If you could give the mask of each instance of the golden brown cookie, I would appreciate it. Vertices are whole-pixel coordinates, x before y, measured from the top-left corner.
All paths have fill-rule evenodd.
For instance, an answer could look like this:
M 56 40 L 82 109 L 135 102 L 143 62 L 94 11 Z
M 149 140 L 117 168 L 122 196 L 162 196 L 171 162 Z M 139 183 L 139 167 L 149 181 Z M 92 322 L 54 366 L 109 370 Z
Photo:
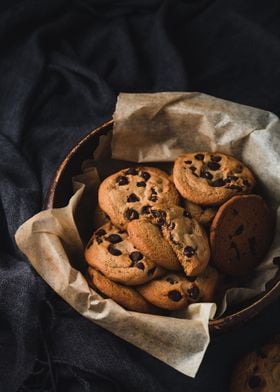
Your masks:
M 158 205 L 147 210 L 146 213 L 147 218 L 160 227 L 164 237 L 169 243 L 183 268 L 184 271 L 187 276 L 195 276 L 201 273 L 207 266 L 210 256 L 210 250 L 207 236 L 203 228 L 196 220 L 191 218 L 189 212 L 178 206 L 172 206 Z
M 134 246 L 128 237 L 127 233 L 119 229 L 110 222 L 101 227 L 94 233 L 87 246 L 85 252 L 85 258 L 87 263 L 103 273 L 108 279 L 127 285 L 137 285 L 142 284 L 162 274 L 164 270 L 145 256 L 137 249 Z
M 115 225 L 121 228 L 126 228 L 128 222 L 132 220 L 137 219 L 143 215 L 143 210 L 148 206 L 152 206 L 158 203 L 165 203 L 166 205 L 179 204 L 179 195 L 174 185 L 165 172 L 156 168 L 148 167 L 139 167 L 137 168 L 130 168 L 124 169 L 106 178 L 101 184 L 99 188 L 98 198 L 100 207 L 110 218 Z
M 233 372 L 230 392 L 280 392 L 280 343 L 275 343 L 265 345 L 260 349 L 245 356 L 238 364 Z
M 90 283 L 96 288 L 103 294 L 108 297 L 112 299 L 117 303 L 129 310 L 145 313 L 158 313 L 158 309 L 144 299 L 134 288 L 125 286 L 115 282 L 111 281 L 98 271 L 91 267 L 88 267 L 88 273 L 90 277 Z
M 194 152 L 192 153 L 187 153 L 177 158 L 174 164 L 173 177 L 175 185 L 179 192 L 183 197 L 196 204 L 207 205 L 219 205 L 238 193 L 239 194 L 249 194 L 255 185 L 255 180 L 251 171 L 242 163 L 233 157 L 219 152 Z
M 236 276 L 241 276 L 247 274 L 262 261 L 271 244 L 273 235 L 273 230 L 274 226 L 271 214 L 264 200 L 259 195 L 240 195 L 232 198 L 220 207 L 212 223 L 210 231 L 211 254 L 213 261 L 219 270 L 229 275 Z
M 204 271 L 199 275 L 190 280 L 189 286 L 187 290 L 188 297 L 190 303 L 195 302 L 215 302 L 217 290 L 218 290 L 221 277 L 216 269 L 208 265 Z
M 184 199 L 184 208 L 189 212 L 192 217 L 192 218 L 196 219 L 199 223 L 205 227 L 209 227 L 209 226 L 213 220 L 218 208 L 213 206 L 204 206 L 196 204 L 193 203 L 186 199 Z
M 159 227 L 145 218 L 140 218 L 142 219 L 134 220 L 128 223 L 127 230 L 131 241 L 137 249 L 155 263 L 166 269 L 171 270 L 178 270 L 182 269 L 180 264 L 175 253 L 173 252 L 172 248 L 168 242 L 164 237 Z
M 136 287 L 139 293 L 148 301 L 154 305 L 160 308 L 170 310 L 178 310 L 188 306 L 189 303 L 187 289 L 189 286 L 189 282 L 184 274 L 180 273 L 169 273 L 163 277 L 155 279 L 148 283 L 141 286 Z

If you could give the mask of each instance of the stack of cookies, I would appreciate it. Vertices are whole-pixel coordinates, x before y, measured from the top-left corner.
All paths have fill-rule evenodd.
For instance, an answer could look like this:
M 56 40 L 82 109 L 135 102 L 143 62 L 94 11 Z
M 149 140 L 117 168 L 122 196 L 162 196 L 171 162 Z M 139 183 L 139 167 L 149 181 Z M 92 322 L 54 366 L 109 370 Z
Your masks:
M 245 277 L 261 262 L 271 243 L 273 232 L 273 222 L 270 211 L 261 196 L 251 193 L 256 183 L 254 176 L 249 168 L 233 157 L 220 153 L 197 152 L 183 154 L 175 160 L 172 176 L 154 167 L 133 167 L 122 170 L 106 178 L 100 185 L 98 197 L 100 207 L 110 219 L 107 223 L 95 231 L 85 250 L 85 258 L 89 266 L 88 270 L 90 283 L 104 296 L 112 299 L 129 310 L 157 314 L 165 311 L 180 310 L 195 302 L 215 302 L 223 284 L 224 276 Z

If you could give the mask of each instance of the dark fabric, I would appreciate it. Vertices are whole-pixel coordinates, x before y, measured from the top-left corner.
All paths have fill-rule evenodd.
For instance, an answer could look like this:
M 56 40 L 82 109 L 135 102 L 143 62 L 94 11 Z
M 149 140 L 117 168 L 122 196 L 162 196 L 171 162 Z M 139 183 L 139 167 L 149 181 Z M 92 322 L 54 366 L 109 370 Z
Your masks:
M 279 92 L 280 86 L 280 4 L 278 0 L 181 1 L 139 0 L 1 0 L 0 5 L 0 201 L 0 392 L 29 391 L 200 391 L 227 391 L 229 377 L 234 363 L 243 353 L 270 338 L 276 331 L 280 332 L 280 311 L 279 300 L 270 305 L 258 316 L 243 327 L 219 337 L 213 338 L 197 377 L 193 379 L 188 378 L 84 319 L 57 297 L 33 270 L 16 248 L 13 237 L 18 226 L 42 208 L 42 202 L 52 175 L 59 162 L 76 141 L 89 130 L 111 117 L 118 92 L 185 91 L 201 91 L 223 98 L 263 108 L 280 114 Z

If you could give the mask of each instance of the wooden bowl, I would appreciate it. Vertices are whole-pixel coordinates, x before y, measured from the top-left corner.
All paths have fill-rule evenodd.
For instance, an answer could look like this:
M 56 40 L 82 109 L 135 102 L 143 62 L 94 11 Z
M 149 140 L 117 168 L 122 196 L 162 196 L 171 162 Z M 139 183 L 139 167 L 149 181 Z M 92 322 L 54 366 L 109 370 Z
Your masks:
M 81 164 L 84 160 L 92 158 L 92 154 L 98 144 L 99 136 L 106 135 L 108 131 L 112 130 L 114 120 L 110 120 L 99 127 L 91 131 L 76 144 L 59 165 L 51 181 L 46 197 L 44 205 L 45 209 L 52 208 L 57 208 L 65 206 L 72 194 L 72 177 L 81 173 Z M 280 272 L 268 285 L 266 291 L 249 302 L 234 310 L 232 309 L 230 313 L 216 320 L 210 320 L 209 325 L 211 334 L 216 334 L 223 333 L 236 327 L 243 325 L 247 321 L 256 315 L 267 305 L 280 296 Z

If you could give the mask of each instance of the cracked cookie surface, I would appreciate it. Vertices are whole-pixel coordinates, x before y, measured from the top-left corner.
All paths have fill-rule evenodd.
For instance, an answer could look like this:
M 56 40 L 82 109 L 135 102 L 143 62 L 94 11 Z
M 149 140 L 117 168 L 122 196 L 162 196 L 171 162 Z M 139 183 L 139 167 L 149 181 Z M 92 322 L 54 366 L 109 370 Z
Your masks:
M 109 222 L 101 227 L 94 233 L 85 250 L 85 258 L 87 263 L 104 274 L 108 279 L 127 285 L 137 285 L 142 284 L 162 274 L 164 270 L 145 256 L 137 249 L 134 246 L 130 240 L 127 233 L 121 230 Z
M 175 185 L 179 192 L 183 197 L 196 204 L 205 205 L 219 205 L 221 204 L 236 194 L 249 194 L 255 185 L 255 179 L 251 171 L 242 163 L 233 157 L 219 152 L 197 152 L 195 153 L 187 153 L 177 158 L 174 164 L 173 174 L 173 178 Z
M 143 209 L 148 206 L 152 206 L 158 203 L 164 203 L 168 205 L 178 204 L 180 198 L 175 186 L 166 173 L 159 169 L 151 167 L 139 167 L 135 168 L 126 168 L 106 178 L 100 185 L 98 195 L 99 204 L 101 208 L 110 218 L 115 225 L 121 228 L 126 228 L 129 221 L 137 219 L 143 215 Z
M 203 228 L 196 220 L 192 218 L 189 212 L 181 207 L 177 206 L 172 206 L 158 205 L 146 211 L 146 216 L 154 223 L 158 225 L 161 229 L 164 237 L 169 243 L 183 268 L 184 271 L 187 276 L 195 276 L 201 273 L 207 266 L 210 256 L 210 250 L 207 236 Z
M 179 270 L 182 268 L 177 258 L 177 257 L 169 243 L 163 236 L 162 232 L 159 227 L 155 224 L 151 222 L 146 218 L 142 218 L 137 220 L 134 220 L 128 223 L 127 229 L 130 239 L 135 246 L 144 254 L 150 259 L 157 264 L 166 269 L 171 270 Z

